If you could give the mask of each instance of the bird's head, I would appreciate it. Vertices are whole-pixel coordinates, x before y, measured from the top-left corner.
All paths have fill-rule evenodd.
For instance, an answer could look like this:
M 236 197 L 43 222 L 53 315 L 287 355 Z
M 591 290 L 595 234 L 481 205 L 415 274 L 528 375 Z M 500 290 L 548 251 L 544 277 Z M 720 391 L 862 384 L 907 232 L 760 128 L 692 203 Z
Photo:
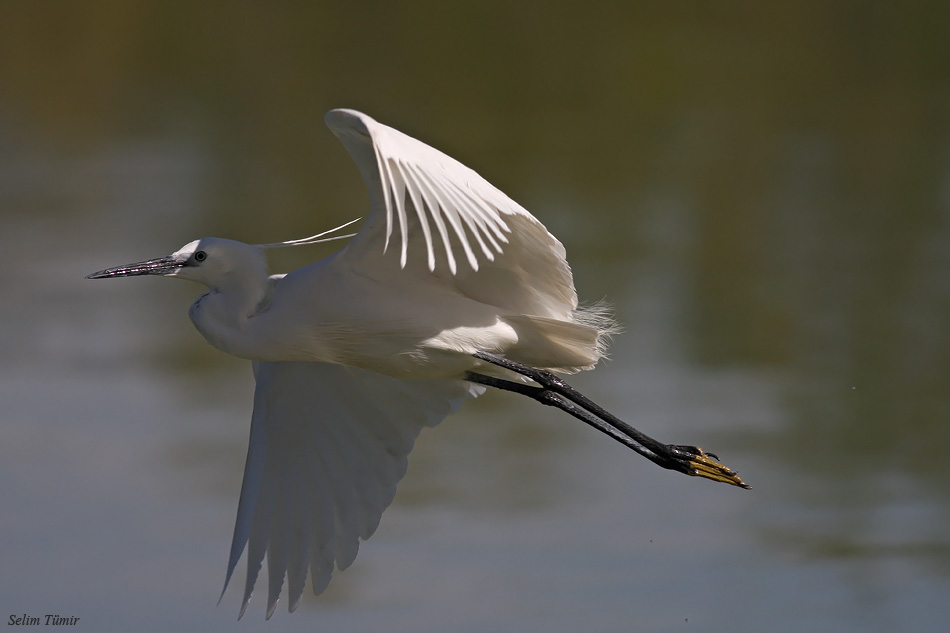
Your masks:
M 226 239 L 209 237 L 190 242 L 171 255 L 102 270 L 88 275 L 86 279 L 93 279 L 148 275 L 159 275 L 192 280 L 213 288 L 232 283 L 242 284 L 250 281 L 267 280 L 266 255 L 261 247 Z

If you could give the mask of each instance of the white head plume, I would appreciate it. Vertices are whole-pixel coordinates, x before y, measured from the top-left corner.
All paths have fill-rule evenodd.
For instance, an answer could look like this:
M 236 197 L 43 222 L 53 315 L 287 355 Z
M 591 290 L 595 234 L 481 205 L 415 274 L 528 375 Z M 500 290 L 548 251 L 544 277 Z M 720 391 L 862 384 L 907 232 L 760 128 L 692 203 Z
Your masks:
M 329 234 L 333 233 L 353 224 L 362 218 L 357 218 L 334 228 L 309 237 L 281 242 L 254 245 L 261 248 L 275 248 L 310 245 L 353 237 L 357 233 L 327 237 L 323 237 Z

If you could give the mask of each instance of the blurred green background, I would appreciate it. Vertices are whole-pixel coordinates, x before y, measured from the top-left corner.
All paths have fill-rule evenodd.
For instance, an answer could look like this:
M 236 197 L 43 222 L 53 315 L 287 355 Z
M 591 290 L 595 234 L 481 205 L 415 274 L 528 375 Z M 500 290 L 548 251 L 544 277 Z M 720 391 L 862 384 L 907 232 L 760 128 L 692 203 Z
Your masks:
M 559 631 L 683 630 L 856 631 L 935 630 L 950 616 L 950 467 L 945 456 L 950 436 L 950 10 L 946 3 L 774 2 L 770 3 L 448 2 L 114 2 L 5 2 L 0 7 L 0 291 L 1 558 L 0 599 L 6 614 L 79 616 L 82 630 L 261 628 L 262 596 L 236 626 L 237 590 L 215 609 L 240 482 L 252 391 L 248 367 L 209 348 L 189 324 L 185 310 L 199 289 L 166 281 L 85 282 L 82 275 L 104 267 L 165 254 L 204 234 L 266 243 L 309 235 L 366 213 L 366 195 L 355 169 L 321 118 L 332 107 L 353 107 L 437 147 L 472 167 L 528 208 L 566 245 L 583 300 L 609 299 L 627 332 L 615 341 L 611 361 L 575 382 L 596 399 L 653 437 L 714 449 L 755 488 L 745 493 L 664 472 L 547 410 L 499 393 L 481 399 L 421 438 L 394 506 L 354 567 L 291 617 L 279 612 L 271 627 L 344 630 Z M 334 245 L 274 253 L 274 270 L 286 270 L 332 253 Z

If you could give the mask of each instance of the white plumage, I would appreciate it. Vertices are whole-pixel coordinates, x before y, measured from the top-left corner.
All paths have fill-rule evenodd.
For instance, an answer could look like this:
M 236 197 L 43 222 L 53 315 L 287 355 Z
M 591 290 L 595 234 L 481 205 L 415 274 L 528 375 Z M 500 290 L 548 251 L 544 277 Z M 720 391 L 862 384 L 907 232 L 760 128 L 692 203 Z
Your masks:
M 485 388 L 462 381 L 405 381 L 374 372 L 335 364 L 307 362 L 254 362 L 256 388 L 248 454 L 227 573 L 225 589 L 246 545 L 248 567 L 240 615 L 246 610 L 266 550 L 268 569 L 267 618 L 274 613 L 286 574 L 289 611 L 295 611 L 303 592 L 309 567 L 315 595 L 327 588 L 334 566 L 343 570 L 355 560 L 360 540 L 368 539 L 378 526 L 382 512 L 392 502 L 398 482 L 406 472 L 409 452 L 422 428 L 437 424 L 458 408 L 466 398 L 481 393 Z
M 611 321 L 596 311 L 581 311 L 562 244 L 532 215 L 469 168 L 428 146 L 353 110 L 333 110 L 325 118 L 356 163 L 370 193 L 370 212 L 360 231 L 336 254 L 284 276 L 268 276 L 265 248 L 322 242 L 318 237 L 258 246 L 216 238 L 198 239 L 167 257 L 101 271 L 90 278 L 159 274 L 198 281 L 210 288 L 189 311 L 195 325 L 210 343 L 221 350 L 253 361 L 257 384 L 248 455 L 225 586 L 246 546 L 248 570 L 241 613 L 246 609 L 265 554 L 268 560 L 268 618 L 273 613 L 286 578 L 291 612 L 298 605 L 309 569 L 315 593 L 325 589 L 334 566 L 342 570 L 354 561 L 360 540 L 370 538 L 406 469 L 408 454 L 421 428 L 436 424 L 484 387 L 462 380 L 470 370 L 496 375 L 508 373 L 472 356 L 483 351 L 531 366 L 569 372 L 593 367 L 602 356 Z

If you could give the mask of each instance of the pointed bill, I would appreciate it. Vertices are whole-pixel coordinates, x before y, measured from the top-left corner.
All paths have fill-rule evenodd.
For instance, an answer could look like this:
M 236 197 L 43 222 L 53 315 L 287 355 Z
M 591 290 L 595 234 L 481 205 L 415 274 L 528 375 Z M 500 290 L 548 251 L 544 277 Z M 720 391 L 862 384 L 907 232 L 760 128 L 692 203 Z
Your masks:
M 85 279 L 93 279 L 148 275 L 167 275 L 187 265 L 187 261 L 170 255 L 163 257 L 106 269 L 87 275 Z

